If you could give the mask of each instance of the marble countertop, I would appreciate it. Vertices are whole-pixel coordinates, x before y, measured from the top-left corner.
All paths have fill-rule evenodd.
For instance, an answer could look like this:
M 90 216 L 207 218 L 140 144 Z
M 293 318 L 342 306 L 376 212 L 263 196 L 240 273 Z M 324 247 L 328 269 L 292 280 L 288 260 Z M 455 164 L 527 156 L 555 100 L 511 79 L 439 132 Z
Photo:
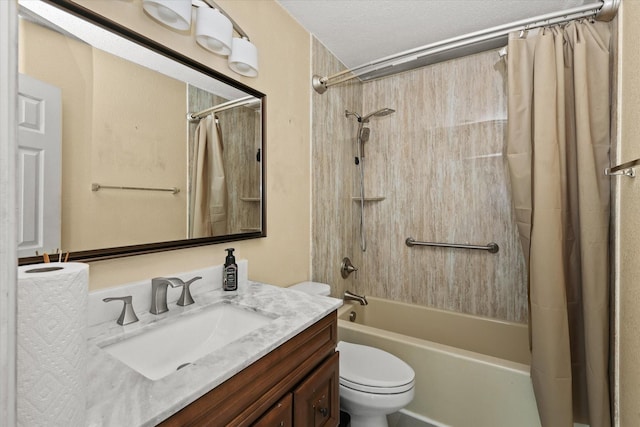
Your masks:
M 111 321 L 90 327 L 88 334 L 88 369 L 87 426 L 154 426 L 214 388 L 341 306 L 342 300 L 326 297 L 309 295 L 302 292 L 254 282 L 250 282 L 233 293 L 215 290 L 198 295 L 195 304 L 185 307 L 169 304 L 170 311 L 157 316 L 149 313 L 138 313 L 139 322 L 122 327 Z M 157 322 L 188 314 L 203 307 L 220 302 L 227 302 L 278 316 L 274 320 L 185 367 L 158 380 L 151 380 L 134 370 L 106 352 L 101 346 L 126 338 Z

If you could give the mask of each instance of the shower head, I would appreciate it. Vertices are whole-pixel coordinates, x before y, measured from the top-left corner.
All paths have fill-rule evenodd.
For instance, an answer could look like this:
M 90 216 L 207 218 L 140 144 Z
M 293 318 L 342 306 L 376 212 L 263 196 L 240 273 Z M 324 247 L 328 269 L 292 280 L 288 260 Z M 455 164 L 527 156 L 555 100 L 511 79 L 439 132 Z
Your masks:
M 359 123 L 369 123 L 369 118 L 374 117 L 380 117 L 385 116 L 391 114 L 395 112 L 395 110 L 388 108 L 383 108 L 367 115 L 363 117 L 358 114 L 358 113 L 345 110 L 345 117 L 355 116 Z
M 366 127 L 362 127 L 362 128 L 359 136 L 361 144 L 362 143 L 368 142 L 370 135 L 370 128 Z
M 371 117 L 380 117 L 385 116 L 391 114 L 395 112 L 395 110 L 388 108 L 383 108 L 358 119 L 360 122 L 367 123 Z

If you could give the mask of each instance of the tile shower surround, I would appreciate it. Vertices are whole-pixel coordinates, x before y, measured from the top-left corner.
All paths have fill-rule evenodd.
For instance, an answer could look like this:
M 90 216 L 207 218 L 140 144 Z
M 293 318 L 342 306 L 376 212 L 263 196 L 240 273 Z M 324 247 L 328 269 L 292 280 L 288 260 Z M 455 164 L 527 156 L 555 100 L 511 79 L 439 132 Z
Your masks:
M 493 50 L 366 83 L 352 82 L 331 87 L 324 95 L 313 93 L 313 280 L 331 283 L 333 295 L 341 295 L 344 290 L 454 311 L 525 323 L 527 319 L 526 270 L 513 218 L 505 153 L 506 135 L 506 65 Z M 368 249 L 363 254 L 359 247 L 359 202 L 352 201 L 352 196 L 359 196 L 359 172 L 354 164 L 357 120 L 345 117 L 345 108 L 365 115 L 383 107 L 395 108 L 395 114 L 370 120 L 371 136 L 365 147 L 365 195 L 386 197 L 382 202 L 365 202 L 365 229 Z M 496 254 L 478 251 L 405 246 L 405 239 L 410 236 L 418 240 L 478 244 L 497 242 L 501 250 Z M 329 75 L 344 67 L 314 38 L 312 72 Z M 340 264 L 343 256 L 349 256 L 360 271 L 345 280 L 340 275 Z

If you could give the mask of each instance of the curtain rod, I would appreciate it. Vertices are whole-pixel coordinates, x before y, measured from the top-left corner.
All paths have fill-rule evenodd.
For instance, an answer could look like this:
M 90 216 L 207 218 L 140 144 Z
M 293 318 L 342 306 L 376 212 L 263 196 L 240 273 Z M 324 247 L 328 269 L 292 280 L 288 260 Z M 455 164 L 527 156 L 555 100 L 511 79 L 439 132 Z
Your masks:
M 382 69 L 396 66 L 450 50 L 456 49 L 505 36 L 514 31 L 526 31 L 535 28 L 563 23 L 578 19 L 589 18 L 595 18 L 599 20 L 608 21 L 614 18 L 621 0 L 604 0 L 557 12 L 547 14 L 494 27 L 411 49 L 370 62 L 350 69 L 346 69 L 330 76 L 313 75 L 312 80 L 312 87 L 320 94 L 324 93 L 329 87 Z
M 214 113 L 219 112 L 233 108 L 250 104 L 260 100 L 252 96 L 248 96 L 223 103 L 206 109 L 196 113 L 188 113 L 186 118 L 190 121 L 197 121 L 205 117 L 210 114 Z

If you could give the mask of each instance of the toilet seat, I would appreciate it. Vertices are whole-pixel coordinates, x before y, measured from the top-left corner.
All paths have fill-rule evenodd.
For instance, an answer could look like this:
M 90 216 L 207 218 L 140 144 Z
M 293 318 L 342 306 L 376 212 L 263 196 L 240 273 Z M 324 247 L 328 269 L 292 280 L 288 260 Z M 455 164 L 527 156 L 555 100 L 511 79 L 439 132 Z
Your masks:
M 358 391 L 376 394 L 394 394 L 403 393 L 413 388 L 415 380 L 415 374 L 412 368 L 402 360 L 391 354 L 382 350 L 372 347 L 340 341 L 337 346 L 337 350 L 341 353 L 340 358 L 340 385 Z

